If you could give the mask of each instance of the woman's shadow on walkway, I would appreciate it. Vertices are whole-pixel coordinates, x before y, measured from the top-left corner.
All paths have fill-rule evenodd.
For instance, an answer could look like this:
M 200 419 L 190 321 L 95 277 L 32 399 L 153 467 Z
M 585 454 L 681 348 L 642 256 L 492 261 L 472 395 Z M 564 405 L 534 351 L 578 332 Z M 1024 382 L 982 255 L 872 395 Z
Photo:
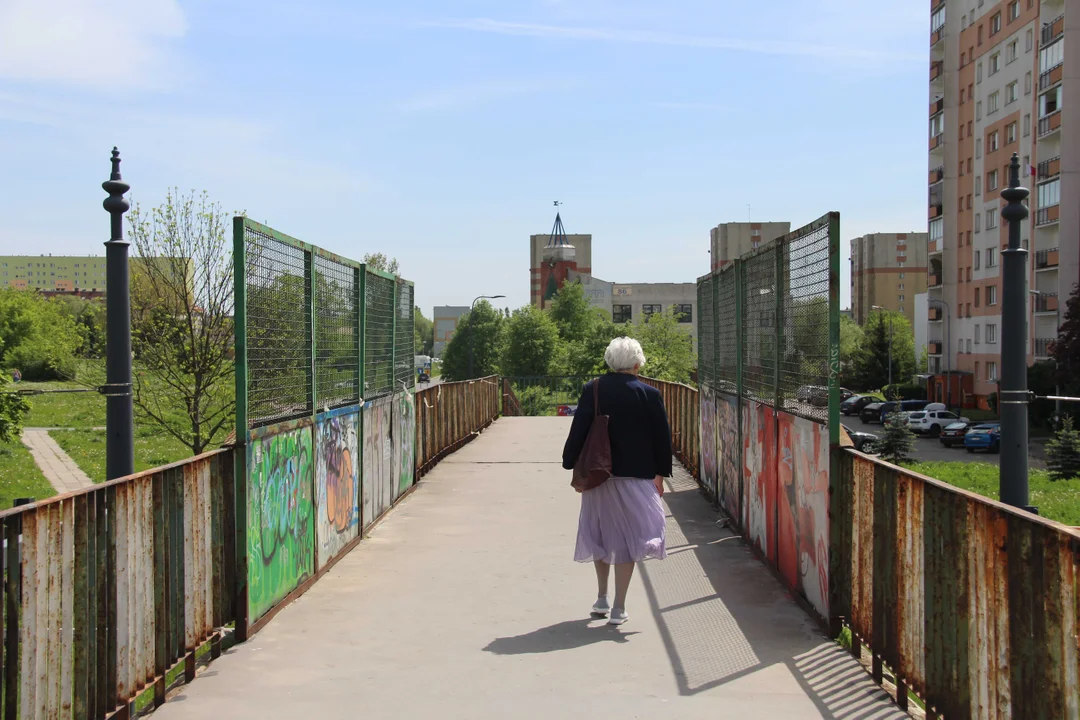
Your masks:
M 485 651 L 500 655 L 516 655 L 533 654 L 569 650 L 604 642 L 626 643 L 635 632 L 624 632 L 605 623 L 599 625 L 595 624 L 600 618 L 565 621 L 521 635 L 495 639 L 484 648 Z

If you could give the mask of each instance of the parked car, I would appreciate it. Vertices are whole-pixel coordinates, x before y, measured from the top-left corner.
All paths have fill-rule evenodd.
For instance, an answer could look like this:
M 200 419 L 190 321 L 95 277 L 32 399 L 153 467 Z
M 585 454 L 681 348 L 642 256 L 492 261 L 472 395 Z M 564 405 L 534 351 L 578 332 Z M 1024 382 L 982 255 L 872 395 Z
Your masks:
M 968 418 L 959 417 L 954 413 L 943 410 L 937 410 L 913 411 L 907 414 L 907 424 L 910 430 L 917 434 L 926 434 L 934 438 L 938 437 L 944 428 L 954 422 L 969 422 Z
M 946 447 L 952 447 L 956 445 L 963 445 L 965 436 L 972 423 L 966 420 L 954 422 L 942 429 L 939 439 L 942 444 Z
M 822 386 L 813 386 L 811 389 L 810 398 L 808 402 L 812 405 L 818 407 L 827 407 L 829 398 L 829 388 Z M 840 399 L 841 403 L 852 396 L 854 394 L 845 388 L 839 388 Z
M 829 388 L 821 386 L 805 385 L 796 389 L 796 401 L 804 403 L 810 403 L 815 394 L 819 394 L 824 393 L 827 399 L 828 389 Z
M 860 414 L 863 408 L 872 403 L 883 403 L 884 399 L 871 395 L 854 395 L 841 403 L 840 410 L 841 413 L 848 416 Z
M 867 424 L 881 422 L 881 409 L 886 406 L 890 406 L 895 407 L 895 403 L 875 402 L 864 406 L 859 414 L 860 420 Z
M 844 427 L 853 443 L 854 447 L 857 451 L 864 452 L 870 454 L 876 454 L 876 445 L 880 438 L 876 434 L 859 431 L 854 430 L 845 424 Z
M 998 452 L 1000 448 L 1000 423 L 986 423 L 971 427 L 964 436 L 964 445 L 968 452 L 973 453 L 977 450 L 983 450 L 994 453 Z

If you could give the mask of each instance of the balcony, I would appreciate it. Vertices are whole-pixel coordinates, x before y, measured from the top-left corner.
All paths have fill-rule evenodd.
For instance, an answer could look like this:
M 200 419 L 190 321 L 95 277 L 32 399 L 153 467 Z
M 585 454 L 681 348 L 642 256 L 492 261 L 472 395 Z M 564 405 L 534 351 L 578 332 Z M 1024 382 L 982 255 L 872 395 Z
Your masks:
M 1063 77 L 1063 63 L 1041 73 L 1039 79 L 1039 92 L 1042 92 L 1053 87 L 1061 82 Z
M 929 171 L 928 181 L 931 185 L 936 183 L 942 181 L 944 177 L 943 165 L 936 168 Z
M 1060 109 L 1059 109 L 1039 119 L 1038 128 L 1038 137 L 1041 139 L 1059 130 L 1060 130 L 1062 118 Z
M 1057 268 L 1059 264 L 1059 248 L 1053 248 L 1045 250 L 1037 250 L 1035 256 L 1035 270 L 1045 270 Z
M 1054 178 L 1060 174 L 1060 155 L 1041 162 L 1037 165 L 1037 178 L 1039 181 Z
M 933 82 L 942 76 L 943 72 L 943 61 L 932 61 L 930 67 L 930 81 Z
M 1064 14 L 1052 21 L 1047 23 L 1042 26 L 1040 40 L 1040 48 L 1044 48 L 1051 43 L 1055 41 L 1063 35 L 1064 29 Z
M 1059 204 L 1044 208 L 1040 208 L 1036 211 L 1035 218 L 1036 227 L 1041 227 L 1055 224 L 1059 221 L 1060 209 Z
M 1044 293 L 1035 296 L 1034 313 L 1056 313 L 1059 309 L 1057 293 Z
M 942 216 L 943 212 L 943 206 L 940 202 L 936 204 L 931 204 L 929 207 L 929 218 L 934 219 Z
M 929 151 L 933 151 L 937 149 L 942 143 L 943 137 L 943 133 L 940 133 L 930 138 L 929 145 Z
M 944 33 L 944 26 L 935 31 L 931 33 L 930 45 L 932 49 L 935 46 L 942 40 Z
M 940 98 L 929 105 L 929 112 L 928 116 L 931 117 L 943 111 L 944 109 L 944 98 Z
M 938 322 L 942 321 L 942 312 L 941 308 L 937 307 L 933 307 L 928 309 L 928 317 L 929 321 L 934 322 Z
M 937 356 L 942 355 L 942 344 L 938 342 L 929 342 L 927 348 L 928 355 Z
M 938 274 L 930 273 L 928 276 L 928 288 L 940 287 L 942 284 L 941 278 Z
M 1046 359 L 1050 357 L 1051 347 L 1056 340 L 1053 338 L 1036 338 L 1034 341 L 1034 354 L 1036 358 Z

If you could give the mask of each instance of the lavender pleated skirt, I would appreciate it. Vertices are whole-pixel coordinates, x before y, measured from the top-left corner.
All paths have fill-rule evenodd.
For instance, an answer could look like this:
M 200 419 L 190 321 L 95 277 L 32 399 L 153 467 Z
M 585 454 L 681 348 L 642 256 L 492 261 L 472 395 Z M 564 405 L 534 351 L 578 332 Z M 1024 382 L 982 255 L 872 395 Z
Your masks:
M 613 477 L 595 489 L 582 493 L 575 556 L 577 562 L 603 561 L 613 564 L 641 561 L 650 557 L 660 559 L 666 558 L 665 537 L 665 515 L 660 496 L 652 480 L 646 479 Z

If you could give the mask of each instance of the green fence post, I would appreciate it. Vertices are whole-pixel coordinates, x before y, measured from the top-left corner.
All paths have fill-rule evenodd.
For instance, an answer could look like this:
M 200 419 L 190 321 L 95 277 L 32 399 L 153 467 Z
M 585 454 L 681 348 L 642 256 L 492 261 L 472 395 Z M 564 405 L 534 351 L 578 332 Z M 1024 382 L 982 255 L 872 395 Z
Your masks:
M 737 446 L 736 460 L 737 464 L 738 508 L 739 517 L 735 520 L 741 527 L 745 499 L 743 479 L 744 473 L 744 434 L 745 430 L 743 421 L 744 371 L 744 352 L 745 338 L 744 315 L 744 292 L 745 288 L 744 265 L 742 259 L 733 260 L 732 271 L 735 288 L 735 298 L 736 382 Z
M 357 425 L 358 431 L 358 445 L 357 449 L 359 468 L 357 475 L 357 501 L 358 533 L 362 536 L 364 527 L 363 506 L 363 487 L 364 417 L 363 407 L 366 390 L 365 384 L 366 380 L 365 360 L 366 348 L 366 264 L 361 264 L 357 272 L 357 314 L 359 359 L 358 392 L 359 404 Z
M 774 408 L 779 411 L 785 408 L 781 387 L 782 371 L 782 359 L 784 355 L 784 334 L 783 330 L 784 318 L 783 267 L 783 253 L 784 243 L 779 238 L 774 245 L 774 281 L 773 285 L 774 299 L 774 394 Z
M 839 411 L 840 401 L 840 387 L 839 383 L 840 361 L 840 238 L 839 213 L 831 212 L 828 217 L 829 265 L 829 312 L 828 427 L 830 448 L 829 499 L 830 536 L 828 597 L 829 601 L 829 625 L 833 637 L 838 637 L 841 629 L 838 580 L 845 575 L 839 572 L 839 563 L 844 560 L 840 545 L 844 532 L 843 523 L 849 515 L 838 506 L 844 495 L 839 489 L 841 460 Z
M 316 320 L 317 316 L 316 307 L 316 298 L 317 274 L 314 249 L 307 249 L 305 253 L 305 263 L 308 273 L 308 281 L 306 304 L 308 315 L 310 384 L 309 389 L 309 394 L 311 405 L 311 415 L 313 423 L 318 411 L 317 382 L 317 375 Z
M 234 457 L 234 495 L 236 562 L 235 633 L 238 642 L 246 641 L 248 634 L 248 561 L 247 544 L 248 494 L 246 465 L 248 413 L 247 375 L 246 260 L 245 217 L 236 216 L 233 222 L 234 270 L 234 289 L 235 381 L 236 415 Z

